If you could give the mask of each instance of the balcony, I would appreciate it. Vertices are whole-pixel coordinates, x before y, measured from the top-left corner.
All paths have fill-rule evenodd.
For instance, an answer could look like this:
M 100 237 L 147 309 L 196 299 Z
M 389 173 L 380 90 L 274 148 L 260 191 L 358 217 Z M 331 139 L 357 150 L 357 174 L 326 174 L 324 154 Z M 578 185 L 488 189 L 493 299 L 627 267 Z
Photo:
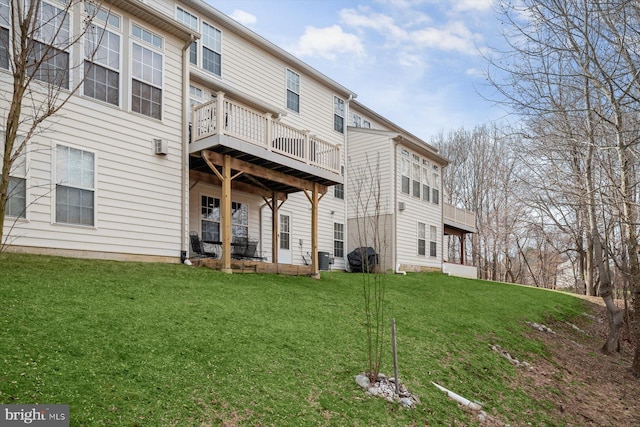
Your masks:
M 447 229 L 453 229 L 465 233 L 476 233 L 476 216 L 474 212 L 459 208 L 447 203 L 444 203 L 444 209 L 443 216 L 445 228 L 445 234 L 458 234 L 456 233 L 447 233 Z
M 282 123 L 269 113 L 264 113 L 225 97 L 223 92 L 219 92 L 214 100 L 193 107 L 192 115 L 193 119 L 191 149 L 192 153 L 218 145 L 225 145 L 226 140 L 236 149 L 257 157 L 262 157 L 275 163 L 290 167 L 309 174 L 323 176 L 337 183 L 341 182 L 340 173 L 340 145 L 333 144 L 311 135 L 309 131 L 297 129 Z M 210 139 L 214 136 L 218 137 L 214 142 Z M 255 147 L 263 150 L 256 151 Z

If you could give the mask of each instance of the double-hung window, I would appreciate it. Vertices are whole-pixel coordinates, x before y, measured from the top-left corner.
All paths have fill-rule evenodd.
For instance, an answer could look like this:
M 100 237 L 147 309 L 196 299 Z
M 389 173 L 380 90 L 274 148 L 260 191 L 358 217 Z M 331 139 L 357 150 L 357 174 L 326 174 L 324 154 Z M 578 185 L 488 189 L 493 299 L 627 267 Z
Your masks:
M 56 190 L 55 221 L 59 223 L 89 226 L 94 226 L 95 196 L 95 157 L 93 153 L 57 144 L 55 152 L 56 158 L 55 168 L 56 178 Z
M 334 95 L 334 130 L 344 134 L 344 128 L 345 106 L 345 102 L 340 98 Z
M 437 255 L 437 227 L 431 224 L 430 229 L 430 257 L 436 257 Z
M 413 180 L 412 181 L 412 195 L 419 198 L 421 193 L 421 183 L 422 171 L 421 167 L 419 163 L 413 162 L 412 165 Z
M 14 161 L 10 170 L 9 176 L 8 197 L 5 213 L 7 217 L 26 218 L 26 146 L 21 153 Z M 0 162 L 3 158 L 5 133 L 0 130 Z M 14 147 L 20 146 L 23 142 L 22 138 L 17 138 Z
M 437 205 L 438 203 L 439 205 L 439 195 L 440 181 L 440 177 L 438 173 L 437 172 L 433 172 L 432 202 Z M 437 166 L 434 166 L 434 169 L 437 169 Z
M 132 47 L 132 79 L 131 110 L 138 113 L 157 119 L 162 119 L 162 96 L 163 74 L 163 56 L 160 52 L 163 47 L 163 39 L 157 35 L 133 23 L 132 30 L 132 36 L 134 40 Z
M 85 79 L 83 85 L 83 95 L 114 105 L 119 105 L 120 71 L 120 35 L 114 31 L 120 31 L 121 18 L 117 15 L 97 8 L 90 3 L 85 3 L 85 10 L 94 23 L 89 26 L 85 34 L 85 56 L 84 67 Z
M 180 7 L 177 7 L 176 17 L 179 22 L 192 29 L 198 31 L 199 26 L 198 23 L 198 18 Z M 189 55 L 190 63 L 197 65 L 198 59 L 198 41 L 193 41 L 190 46 L 190 51 Z
M 411 162 L 409 158 L 408 159 L 409 154 L 407 150 L 402 150 L 401 155 L 402 153 L 401 164 L 401 191 L 406 194 L 410 194 L 411 170 Z
M 362 117 L 357 114 L 353 113 L 352 116 L 352 125 L 355 127 L 362 127 Z
M 220 235 L 220 199 L 202 195 L 201 200 L 201 237 L 203 241 L 216 242 L 221 240 Z
M 10 4 L 10 0 L 0 0 L 0 68 L 9 69 L 9 54 L 10 50 L 9 43 L 9 37 L 11 25 L 10 16 L 11 11 Z
M 417 235 L 417 249 L 418 255 L 426 256 L 426 224 L 418 221 L 417 226 L 418 224 Z
M 429 163 L 425 160 L 423 160 L 422 175 L 422 197 L 423 201 L 430 202 L 430 183 L 429 176 L 430 172 L 428 167 Z
M 221 76 L 221 55 L 222 35 L 221 31 L 203 21 L 202 26 L 202 43 L 203 47 L 202 60 L 202 67 L 206 70 L 218 76 Z
M 334 197 L 340 199 L 344 199 L 344 184 L 336 184 L 334 187 Z M 344 176 L 344 166 L 341 166 L 341 176 L 345 177 Z
M 334 250 L 333 255 L 336 257 L 344 257 L 344 224 L 340 223 L 334 223 Z
M 38 3 L 37 17 L 34 32 L 35 37 L 28 52 L 28 67 L 27 72 L 35 78 L 57 87 L 69 89 L 69 54 L 68 50 L 70 43 L 70 19 L 67 11 L 43 1 Z
M 299 112 L 300 106 L 300 75 L 288 69 L 286 71 L 286 83 L 287 87 L 286 98 L 287 108 L 296 112 Z

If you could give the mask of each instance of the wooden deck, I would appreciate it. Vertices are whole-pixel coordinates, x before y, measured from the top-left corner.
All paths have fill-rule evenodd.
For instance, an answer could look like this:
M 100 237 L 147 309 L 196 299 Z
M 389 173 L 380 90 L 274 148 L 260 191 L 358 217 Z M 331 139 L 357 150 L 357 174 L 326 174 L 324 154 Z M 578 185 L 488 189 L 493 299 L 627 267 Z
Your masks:
M 280 274 L 294 276 L 311 276 L 312 272 L 312 266 L 272 263 L 260 261 L 246 260 L 231 260 L 231 268 L 233 273 L 261 273 Z M 216 270 L 220 270 L 224 267 L 221 259 L 215 259 L 205 258 L 203 259 L 191 259 L 193 265 L 207 267 Z

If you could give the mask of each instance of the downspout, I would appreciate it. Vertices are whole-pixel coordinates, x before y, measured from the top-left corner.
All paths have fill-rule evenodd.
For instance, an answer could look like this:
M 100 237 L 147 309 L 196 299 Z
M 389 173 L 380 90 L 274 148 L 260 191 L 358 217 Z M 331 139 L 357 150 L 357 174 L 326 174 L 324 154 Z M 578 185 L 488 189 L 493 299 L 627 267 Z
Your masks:
M 190 106 L 189 87 L 190 82 L 189 73 L 189 55 L 188 51 L 191 45 L 197 38 L 192 34 L 189 39 L 182 48 L 182 92 L 183 96 L 182 103 L 182 132 L 181 169 L 181 262 L 187 263 L 188 259 L 189 209 L 189 166 L 188 162 L 189 158 L 189 110 Z
M 393 243 L 392 246 L 392 253 L 393 265 L 395 266 L 394 273 L 399 274 L 406 275 L 406 271 L 400 270 L 400 264 L 397 257 L 397 241 L 398 219 L 398 214 L 397 181 L 397 171 L 398 167 L 397 162 L 397 147 L 403 138 L 399 135 L 399 140 L 394 139 L 393 150 L 393 190 L 391 193 L 393 196 L 393 212 L 394 216 L 392 236 Z
M 348 174 L 348 166 L 347 168 L 348 158 L 347 154 L 348 146 L 348 126 L 345 126 L 345 131 L 343 139 L 344 143 L 343 145 L 344 151 L 342 154 L 342 159 L 344 163 L 343 190 L 344 196 L 343 202 L 344 216 L 344 239 L 345 245 L 343 253 L 343 259 L 344 269 L 347 270 L 348 264 L 347 258 L 349 237 L 348 224 L 349 217 L 348 204 L 349 197 Z M 350 102 L 358 96 L 355 94 L 350 94 L 346 102 L 347 108 L 345 115 L 348 119 L 350 111 Z M 340 167 L 342 167 L 342 163 L 341 161 Z

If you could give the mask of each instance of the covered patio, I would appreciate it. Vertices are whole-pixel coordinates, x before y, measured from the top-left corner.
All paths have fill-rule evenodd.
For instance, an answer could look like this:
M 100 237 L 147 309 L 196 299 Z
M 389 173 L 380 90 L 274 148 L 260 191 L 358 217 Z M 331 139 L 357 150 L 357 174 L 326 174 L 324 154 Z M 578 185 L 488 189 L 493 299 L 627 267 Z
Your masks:
M 220 211 L 220 259 L 204 259 L 197 262 L 227 273 L 238 272 L 275 272 L 287 274 L 303 274 L 319 278 L 318 251 L 318 204 L 330 186 L 342 183 L 340 172 L 340 146 L 326 142 L 304 131 L 283 124 L 269 114 L 260 112 L 250 107 L 226 98 L 224 92 L 218 92 L 215 99 L 205 104 L 194 106 L 191 139 L 189 146 L 190 158 L 189 164 L 191 180 L 204 182 L 221 188 Z M 271 211 L 271 263 L 254 260 L 232 260 L 232 195 L 234 191 L 260 196 Z M 278 263 L 279 233 L 278 211 L 287 200 L 289 194 L 303 192 L 311 206 L 311 258 L 309 267 Z

